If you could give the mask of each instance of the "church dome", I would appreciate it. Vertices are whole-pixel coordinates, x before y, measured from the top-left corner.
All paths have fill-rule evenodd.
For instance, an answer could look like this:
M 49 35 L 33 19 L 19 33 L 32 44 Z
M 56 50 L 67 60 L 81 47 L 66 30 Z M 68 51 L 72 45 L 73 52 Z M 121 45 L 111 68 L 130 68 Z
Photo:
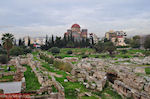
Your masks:
M 80 28 L 80 25 L 76 24 L 73 24 L 71 28 Z

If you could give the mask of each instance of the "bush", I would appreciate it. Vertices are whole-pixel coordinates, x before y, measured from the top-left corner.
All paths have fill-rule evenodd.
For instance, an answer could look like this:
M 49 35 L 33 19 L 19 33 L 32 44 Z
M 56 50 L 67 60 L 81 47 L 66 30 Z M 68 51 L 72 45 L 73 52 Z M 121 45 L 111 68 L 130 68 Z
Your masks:
M 56 54 L 60 53 L 60 49 L 57 47 L 52 47 L 51 49 L 51 53 Z
M 33 51 L 31 49 L 27 48 L 24 49 L 24 54 L 31 53 Z
M 82 58 L 87 58 L 88 56 L 87 55 L 83 55 Z
M 149 56 L 150 55 L 150 51 L 144 51 L 144 53 L 142 53 L 146 56 Z
M 63 59 L 62 58 L 61 56 L 55 56 L 55 58 Z
M 125 50 L 120 51 L 123 53 L 121 54 L 125 54 L 129 51 Z
M 96 57 L 95 55 L 95 58 L 99 58 L 98 54 Z
M 148 67 L 146 68 L 145 69 L 146 74 L 150 74 L 150 68 Z
M 124 58 L 128 58 L 130 57 L 126 55 L 124 56 L 122 57 Z
M 53 58 L 46 57 L 45 55 L 41 54 L 39 54 L 41 59 L 42 59 L 49 63 L 49 64 L 53 64 L 54 60 Z
M 7 54 L 6 50 L 5 50 L 2 48 L 0 48 L 0 54 Z
M 0 62 L 1 64 L 5 64 L 8 63 L 8 59 L 6 55 L 0 55 Z
M 24 49 L 20 47 L 13 47 L 10 51 L 10 55 L 14 56 L 23 55 L 24 53 Z
M 106 58 L 106 55 L 101 55 L 102 58 Z
M 74 53 L 70 50 L 71 51 L 67 51 L 67 54 L 70 54 Z
M 54 66 L 59 69 L 62 70 L 66 71 L 67 72 L 71 72 L 72 69 L 71 64 L 60 61 L 56 60 L 58 61 L 54 61 L 53 67 Z

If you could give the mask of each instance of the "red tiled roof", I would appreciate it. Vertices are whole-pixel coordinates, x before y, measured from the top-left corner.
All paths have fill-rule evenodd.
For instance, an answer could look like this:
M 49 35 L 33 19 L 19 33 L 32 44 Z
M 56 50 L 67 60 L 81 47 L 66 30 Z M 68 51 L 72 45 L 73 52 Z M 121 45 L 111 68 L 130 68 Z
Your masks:
M 80 25 L 76 24 L 74 24 L 73 23 L 72 28 L 80 28 Z

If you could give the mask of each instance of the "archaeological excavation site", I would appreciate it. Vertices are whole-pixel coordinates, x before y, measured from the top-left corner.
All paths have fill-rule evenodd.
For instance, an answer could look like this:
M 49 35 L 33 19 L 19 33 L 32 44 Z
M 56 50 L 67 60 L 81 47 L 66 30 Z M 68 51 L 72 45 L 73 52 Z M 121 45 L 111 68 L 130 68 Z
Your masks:
M 150 99 L 150 76 L 148 71 L 150 62 L 150 56 L 143 57 L 142 54 L 137 54 L 141 57 L 123 58 L 104 58 L 104 56 L 100 58 L 94 57 L 76 57 L 82 53 L 74 51 L 77 49 L 74 49 L 72 54 L 68 54 L 71 56 L 64 56 L 63 58 L 53 55 L 49 52 L 45 51 L 36 50 L 30 54 L 17 56 L 18 57 L 12 57 L 8 64 L 0 64 L 0 99 L 4 99 L 9 96 L 14 99 L 21 99 L 14 96 L 18 96 L 22 99 Z M 87 55 L 91 55 L 94 53 L 86 51 L 85 54 Z

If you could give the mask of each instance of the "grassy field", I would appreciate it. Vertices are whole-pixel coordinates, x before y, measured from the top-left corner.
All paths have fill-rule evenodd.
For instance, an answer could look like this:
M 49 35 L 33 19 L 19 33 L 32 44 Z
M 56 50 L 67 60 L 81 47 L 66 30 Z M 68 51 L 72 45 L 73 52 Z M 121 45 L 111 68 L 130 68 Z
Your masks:
M 14 71 L 15 73 L 16 69 L 15 66 L 10 66 L 4 65 L 6 66 L 0 66 L 0 68 L 4 68 L 4 72 L 9 72 L 7 69 L 7 67 L 10 67 L 10 71 Z
M 67 57 L 78 57 L 80 60 L 83 56 L 87 55 L 85 56 L 96 58 L 112 58 L 109 54 L 103 53 L 96 53 L 94 49 L 88 48 L 61 48 L 60 53 L 53 56 L 61 56 L 62 58 Z M 123 51 L 119 50 L 117 50 L 117 52 L 118 54 L 113 55 L 113 57 L 118 58 L 127 58 L 138 57 L 135 55 L 138 51 L 138 53 L 146 54 L 144 53 L 150 53 L 150 51 L 141 50 L 137 49 L 130 49 L 132 50 L 128 50 L 124 53 Z M 74 53 L 72 54 L 67 54 L 68 51 L 72 51 Z M 47 52 L 47 53 L 52 55 L 52 54 L 51 52 Z
M 146 74 L 150 74 L 150 67 L 148 67 L 146 68 L 145 69 Z
M 2 76 L 4 77 L 0 78 L 0 80 L 7 80 L 7 82 L 12 82 L 13 80 L 13 76 Z
M 4 76 L 1 78 L 0 79 L 1 80 L 7 80 L 7 82 L 9 82 L 13 81 L 13 76 L 11 75 L 9 76 Z M 4 68 L 4 72 L 9 72 L 7 69 L 8 66 L 7 65 L 3 66 L 0 66 L 0 68 Z M 15 73 L 16 69 L 15 66 L 9 66 L 10 67 L 10 71 L 14 71 Z
M 26 65 L 22 65 L 28 69 L 24 72 L 24 73 L 26 85 L 26 91 L 38 90 L 39 89 L 41 85 L 39 83 L 37 78 L 34 73 L 33 71 L 32 73 L 32 68 L 31 70 L 30 66 Z

